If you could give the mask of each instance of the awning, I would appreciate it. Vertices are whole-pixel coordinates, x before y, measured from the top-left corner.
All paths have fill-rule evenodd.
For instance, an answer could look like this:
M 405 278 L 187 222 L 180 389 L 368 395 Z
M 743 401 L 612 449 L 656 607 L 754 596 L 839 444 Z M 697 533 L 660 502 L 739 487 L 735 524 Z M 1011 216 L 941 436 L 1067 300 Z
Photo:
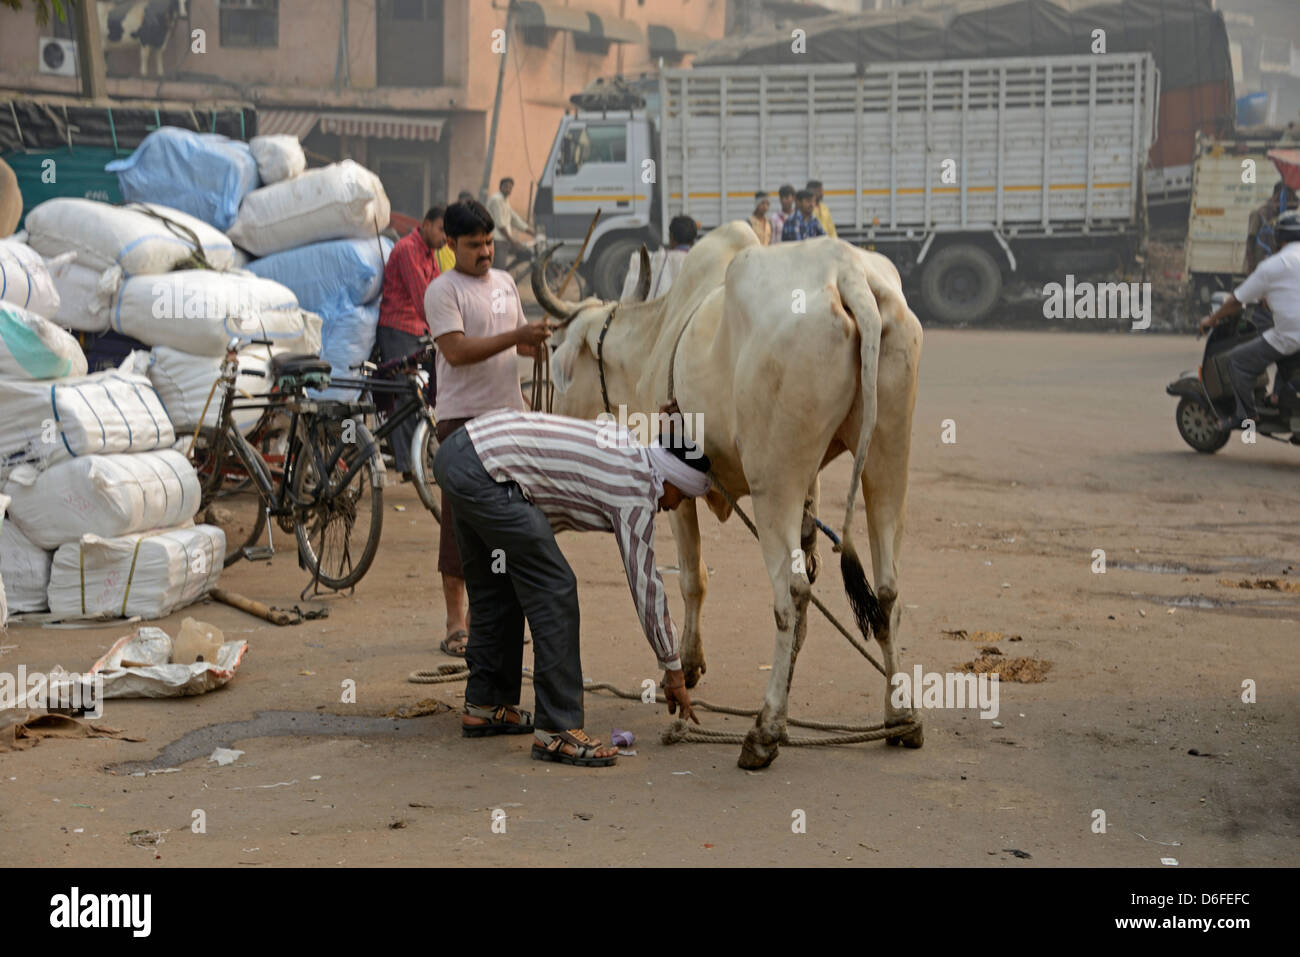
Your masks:
M 714 40 L 701 33 L 652 24 L 647 27 L 651 57 L 677 57 L 698 52 Z
M 540 28 L 571 31 L 577 33 L 586 33 L 590 31 L 589 15 L 587 11 L 575 7 L 563 6 L 550 0 L 516 0 L 516 21 L 522 29 L 535 29 Z
M 320 129 L 322 133 L 366 137 L 423 141 L 438 140 L 444 120 L 439 118 L 414 118 L 389 114 L 353 113 L 320 114 Z
M 631 20 L 607 14 L 588 13 L 589 23 L 588 33 L 595 37 L 611 43 L 638 44 L 644 42 L 644 35 L 639 25 Z
M 293 110 L 259 110 L 257 114 L 257 127 L 259 135 L 290 135 L 300 140 L 307 136 L 318 121 L 318 113 Z

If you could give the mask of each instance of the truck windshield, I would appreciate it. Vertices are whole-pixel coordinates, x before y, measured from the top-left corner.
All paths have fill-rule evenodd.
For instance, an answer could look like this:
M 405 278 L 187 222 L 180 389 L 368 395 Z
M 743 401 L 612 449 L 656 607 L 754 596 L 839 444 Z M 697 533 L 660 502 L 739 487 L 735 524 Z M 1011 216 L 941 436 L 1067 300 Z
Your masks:
M 624 163 L 626 159 L 626 125 L 622 123 L 590 124 L 581 128 L 571 128 L 566 134 L 561 146 L 560 163 L 560 172 L 565 175 L 573 175 L 586 163 Z

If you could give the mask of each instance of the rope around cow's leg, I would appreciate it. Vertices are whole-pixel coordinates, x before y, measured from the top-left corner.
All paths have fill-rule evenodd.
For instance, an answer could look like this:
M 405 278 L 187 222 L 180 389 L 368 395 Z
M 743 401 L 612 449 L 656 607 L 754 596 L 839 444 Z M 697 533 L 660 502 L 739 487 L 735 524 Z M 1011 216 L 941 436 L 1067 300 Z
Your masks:
M 842 732 L 822 737 L 782 737 L 780 744 L 792 746 L 819 746 L 857 743 L 903 736 L 919 727 L 919 722 L 911 721 L 887 727 L 881 724 L 857 725 L 789 718 L 786 723 L 796 727 L 829 732 Z M 661 742 L 667 745 L 679 742 L 744 744 L 745 734 L 691 726 L 677 718 L 661 735 Z M 421 684 L 442 683 L 464 680 L 468 677 L 468 666 L 461 664 L 444 664 L 433 670 L 414 671 L 408 677 L 408 681 Z M 642 700 L 642 693 L 621 689 L 607 682 L 585 681 L 584 693 L 608 692 L 625 700 Z M 755 718 L 760 712 L 716 704 L 700 699 L 692 702 L 694 707 L 716 713 Z M 657 703 L 667 703 L 661 691 L 654 696 Z M 531 681 L 533 675 L 525 668 L 524 677 Z

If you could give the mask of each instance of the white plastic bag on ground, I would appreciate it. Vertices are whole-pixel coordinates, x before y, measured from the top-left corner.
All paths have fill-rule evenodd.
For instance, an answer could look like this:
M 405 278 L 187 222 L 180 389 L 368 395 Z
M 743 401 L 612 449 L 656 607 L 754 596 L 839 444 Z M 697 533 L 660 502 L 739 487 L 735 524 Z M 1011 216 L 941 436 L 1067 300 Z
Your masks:
M 67 458 L 91 454 L 151 451 L 170 447 L 176 442 L 173 427 L 148 377 L 110 370 L 85 376 L 45 381 L 0 377 L 0 479 L 15 467 L 26 462 L 42 468 Z
M 298 175 L 305 171 L 307 162 L 302 146 L 296 137 L 287 135 L 275 135 L 255 136 L 248 143 L 256 163 L 263 186 L 271 185 Z
M 244 198 L 238 217 L 228 232 L 230 239 L 255 255 L 262 256 L 311 243 L 349 237 L 373 237 L 387 227 L 390 214 L 389 201 L 377 176 L 351 160 L 344 160 L 253 191 Z
M 72 197 L 59 197 L 40 204 L 27 213 L 26 223 L 31 247 L 47 258 L 71 251 L 76 251 L 78 265 L 101 272 L 117 265 L 127 275 L 166 273 L 195 253 L 196 239 L 211 266 L 219 270 L 234 268 L 235 252 L 231 241 L 219 231 L 198 219 L 178 210 L 152 203 L 141 203 L 123 207 Z
M 6 520 L 0 526 L 0 576 L 4 579 L 8 604 L 10 613 L 44 611 L 47 607 L 47 591 L 53 551 L 42 549 L 30 542 L 12 521 Z
M 42 380 L 85 375 L 88 369 L 86 357 L 76 339 L 53 322 L 35 313 L 8 302 L 0 302 L 0 376 Z
M 214 660 L 188 664 L 170 663 L 173 640 L 164 630 L 144 625 L 134 633 L 121 638 L 90 668 L 90 674 L 103 674 L 103 698 L 120 698 L 135 697 L 158 698 L 202 694 L 226 684 L 234 675 L 247 648 L 247 642 L 243 640 L 226 641 L 221 646 Z M 141 664 L 126 666 L 123 661 Z
M 160 345 L 147 354 L 136 354 L 144 360 L 142 366 L 156 390 L 176 430 L 182 434 L 191 433 L 203 414 L 203 425 L 216 427 L 223 395 L 220 386 L 213 392 L 213 385 L 219 377 L 223 360 L 219 357 L 196 356 Z M 240 372 L 236 382 L 237 398 L 251 399 L 267 394 L 273 384 L 269 377 L 269 349 L 264 346 L 251 346 L 240 352 L 238 359 Z M 262 415 L 262 410 L 255 408 L 241 410 L 236 407 L 232 416 L 238 427 L 246 432 L 254 426 Z M 203 412 L 206 403 L 208 413 Z
M 279 341 L 299 340 L 304 334 L 304 319 L 294 294 L 279 283 L 244 272 L 215 272 L 208 270 L 185 270 L 161 275 L 138 276 L 125 280 L 114 291 L 109 275 L 101 282 L 95 308 L 114 330 L 152 346 L 168 346 L 194 355 L 223 356 L 230 339 L 235 336 Z
M 108 316 L 97 315 L 94 311 L 96 292 L 102 273 L 74 262 L 67 265 L 53 280 L 60 298 L 60 307 L 53 318 L 57 325 L 71 330 L 97 333 L 109 330 Z
M 49 269 L 40 254 L 26 244 L 11 238 L 0 240 L 0 298 L 49 319 L 56 317 L 60 305 L 59 295 Z
M 86 618 L 140 617 L 148 620 L 162 617 L 203 597 L 217 582 L 224 560 L 226 539 L 221 529 L 208 524 L 105 539 L 89 533 L 78 542 L 63 545 L 55 552 L 48 591 L 50 612 L 62 620 Z
M 93 455 L 62 461 L 41 472 L 30 466 L 21 466 L 13 471 L 3 489 L 13 502 L 10 518 L 33 543 L 48 550 L 76 540 L 90 532 L 107 538 L 158 528 L 176 526 L 191 520 L 198 508 L 201 491 L 198 477 L 188 459 L 174 450 L 162 450 L 137 454 Z

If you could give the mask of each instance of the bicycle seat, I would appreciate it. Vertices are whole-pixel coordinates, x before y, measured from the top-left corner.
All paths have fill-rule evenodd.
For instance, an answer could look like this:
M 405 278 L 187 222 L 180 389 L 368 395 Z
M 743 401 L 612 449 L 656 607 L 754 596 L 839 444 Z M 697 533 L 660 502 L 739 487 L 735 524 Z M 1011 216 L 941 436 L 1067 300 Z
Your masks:
M 286 354 L 277 354 L 271 359 L 270 368 L 272 375 L 275 379 L 290 376 L 300 376 L 325 374 L 329 375 L 332 368 L 330 363 L 312 354 Z

